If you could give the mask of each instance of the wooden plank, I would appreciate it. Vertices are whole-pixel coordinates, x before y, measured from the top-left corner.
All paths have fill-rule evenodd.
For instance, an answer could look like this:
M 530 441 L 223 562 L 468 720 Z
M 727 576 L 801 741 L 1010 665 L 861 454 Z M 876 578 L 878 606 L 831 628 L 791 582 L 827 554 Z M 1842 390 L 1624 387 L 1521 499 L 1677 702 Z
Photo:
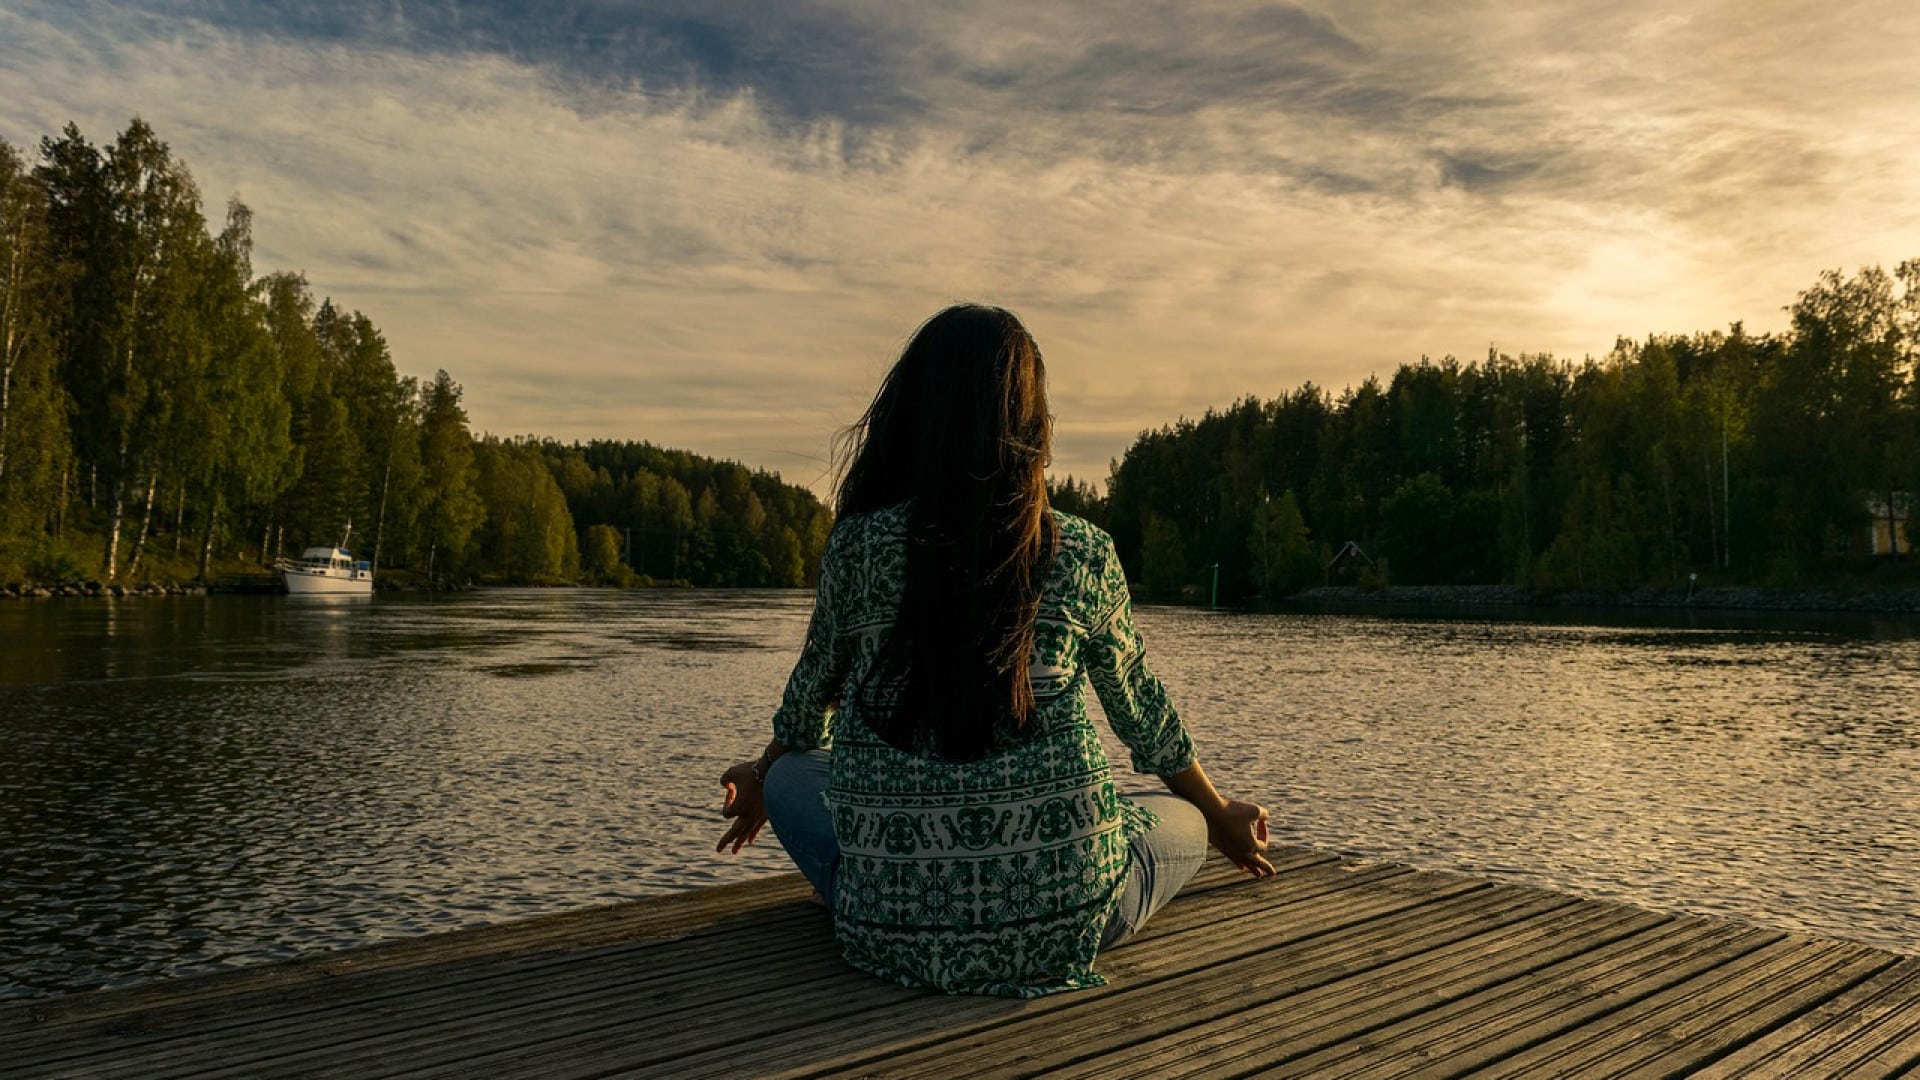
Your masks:
M 900 988 L 863 975 L 851 975 L 844 992 L 834 997 L 788 1000 L 784 997 L 756 1015 L 756 1028 L 777 1045 L 772 1064 L 775 1068 L 794 1059 L 794 1040 L 822 1031 L 830 1039 L 829 1052 L 841 1052 L 847 1031 L 899 1030 L 901 1018 L 890 1014 L 881 1021 L 870 1020 L 869 1013 L 899 1006 L 921 997 L 941 1012 L 968 1003 L 995 1013 L 1005 1005 L 990 999 L 953 998 Z M 720 1068 L 730 1073 L 756 1075 L 766 1071 L 758 1062 L 740 1057 L 745 1049 L 705 1028 L 675 1033 L 674 1041 L 653 1046 L 642 1060 L 628 1062 L 641 1068 L 660 1061 L 673 1061 L 667 1075 L 688 1075 L 691 1066 L 683 1059 L 704 1051 L 718 1058 Z M 563 1052 L 538 1067 L 542 1076 L 553 1070 L 589 1071 L 599 1052 L 624 1054 L 630 1023 L 624 1019 L 606 1032 L 614 1044 L 601 1048 L 594 1032 L 574 1033 L 555 1042 L 564 1044 Z M 1239 916 L 1267 914 L 1260 898 L 1280 892 L 1266 888 L 1267 883 L 1248 883 L 1240 889 L 1173 905 L 1189 915 L 1199 906 L 1231 901 L 1238 907 L 1215 910 L 1208 925 L 1220 926 Z M 1314 891 L 1365 885 L 1366 875 L 1332 873 Z M 1114 955 L 1151 954 L 1154 946 L 1144 937 Z M 1382 878 L 1390 873 L 1390 868 L 1379 868 L 1368 875 Z M 460 1069 L 450 1066 L 441 1073 L 428 1075 L 456 1075 Z
M 709 1027 L 683 1027 L 664 1033 L 637 1057 L 631 1050 L 633 1027 L 650 1019 L 618 1015 L 579 1021 L 540 1040 L 554 1045 L 544 1049 L 523 1038 L 513 1052 L 514 1067 L 542 1077 L 595 1072 L 600 1054 L 624 1055 L 630 1067 L 641 1069 L 672 1061 L 664 1075 L 689 1076 L 695 1067 L 683 1059 L 704 1053 L 720 1058 L 719 1068 L 734 1075 L 759 1075 L 764 1071 L 749 1047 L 739 1047 L 736 1035 Z M 889 1015 L 883 1023 L 869 1022 L 866 1014 L 899 1006 L 920 998 L 936 1004 L 935 1013 L 973 1001 L 993 1016 L 1004 1012 L 1003 1003 L 981 998 L 955 998 L 900 987 L 840 968 L 848 980 L 838 994 L 812 997 L 785 994 L 756 1013 L 755 1027 L 773 1048 L 772 1067 L 793 1059 L 794 1038 L 825 1031 L 835 1050 L 843 1048 L 847 1028 L 897 1030 L 900 1020 Z M 1156 941 L 1175 935 L 1182 920 L 1199 920 L 1200 925 L 1218 927 L 1248 916 L 1270 916 L 1277 909 L 1262 902 L 1266 896 L 1326 895 L 1404 873 L 1400 868 L 1381 867 L 1358 873 L 1307 866 L 1283 889 L 1266 882 L 1245 881 L 1241 886 L 1175 902 L 1148 927 L 1169 926 Z M 467 1067 L 456 1062 L 443 1062 L 419 1076 L 459 1076 Z M 1155 949 L 1144 939 L 1114 953 L 1154 955 Z
M 951 996 L 901 987 L 846 969 L 798 875 L 391 945 L 168 986 L 0 1006 L 0 1057 L 10 1078 L 471 1077 L 579 1080 L 630 1077 L 869 1075 L 933 1077 L 1266 1075 L 1337 1078 L 1479 1075 L 1909 1076 L 1920 1071 L 1920 961 L 1846 943 L 1820 942 L 1718 920 L 1667 916 L 1474 878 L 1351 862 L 1308 848 L 1275 848 L 1279 877 L 1256 883 L 1217 859 L 1136 940 L 1100 959 L 1109 987 L 1029 1001 Z
M 1920 1070 L 1920 959 L 1904 959 L 1694 1074 L 1701 1080 L 1730 1080 L 1736 1076 L 1780 1080 L 1819 1076 L 1890 1077 Z
M 676 976 L 656 980 L 618 969 L 568 973 L 564 979 L 526 993 L 492 991 L 450 999 L 446 995 L 420 994 L 376 1014 L 348 1005 L 293 1032 L 277 1024 L 251 1025 L 229 1031 L 219 1042 L 221 1064 L 212 1067 L 193 1054 L 206 1040 L 167 1051 L 142 1054 L 132 1075 L 157 1079 L 173 1076 L 205 1078 L 258 1076 L 270 1068 L 272 1075 L 304 1075 L 308 1069 L 352 1067 L 368 1075 L 392 1063 L 399 1047 L 405 1054 L 459 1056 L 491 1041 L 523 1039 L 543 1023 L 562 1026 L 587 1023 L 605 1009 L 637 1010 L 661 1025 L 683 1017 L 698 1022 L 713 1009 L 765 989 L 770 980 L 800 992 L 839 973 L 838 953 L 823 930 L 814 941 L 769 963 L 762 963 L 759 948 L 741 949 L 737 955 L 708 956 L 704 964 L 684 966 Z
M 305 1032 L 317 1032 L 320 1041 L 337 1042 L 341 1011 L 352 1013 L 356 1030 L 368 1030 L 369 1017 L 395 1016 L 400 1024 L 419 1020 L 423 1001 L 443 1009 L 492 998 L 516 998 L 601 975 L 603 980 L 618 977 L 628 992 L 664 982 L 672 993 L 684 985 L 686 972 L 709 961 L 684 954 L 733 931 L 724 927 L 621 946 L 604 946 L 581 952 L 514 954 L 504 960 L 462 960 L 342 976 L 327 983 L 250 997 L 245 1008 L 235 1009 L 229 996 L 209 1000 L 193 994 L 182 1007 L 154 1010 L 132 1025 L 119 1014 L 61 1025 L 17 1061 L 20 1066 L 91 1056 L 121 1055 L 145 1046 L 139 1057 L 158 1070 L 171 1057 L 160 1045 L 184 1040 L 194 1045 L 219 1036 L 225 1041 L 246 1040 L 253 1029 L 283 1051 Z M 743 924 L 786 935 L 807 931 L 806 937 L 767 942 L 762 948 L 772 960 L 809 949 L 818 950 L 829 932 L 826 914 L 804 903 L 770 910 L 764 918 Z M 195 1052 L 190 1044 L 179 1052 L 194 1060 Z
M 701 969 L 702 984 L 690 991 L 683 980 L 662 994 L 637 993 L 632 975 L 604 970 L 626 962 L 617 952 L 588 963 L 574 957 L 566 979 L 522 993 L 493 979 L 480 986 L 472 980 L 411 995 L 387 995 L 377 1011 L 358 1001 L 307 1012 L 302 1023 L 275 1015 L 273 1023 L 228 1024 L 218 1067 L 210 1067 L 201 1052 L 204 1039 L 191 1046 L 143 1053 L 129 1071 L 146 1077 L 247 1075 L 268 1061 L 281 1075 L 296 1072 L 324 1057 L 338 1065 L 393 1061 L 387 1037 L 403 1037 L 414 1054 L 448 1046 L 463 1054 L 506 1029 L 522 1040 L 540 1029 L 541 1017 L 559 1016 L 571 1027 L 590 1022 L 600 998 L 617 995 L 629 1006 L 636 1002 L 649 1008 L 655 1021 L 681 1013 L 697 1013 L 744 994 L 783 972 L 758 962 L 778 946 L 756 937 L 747 944 L 741 971 L 717 970 L 705 956 L 681 958 L 680 970 Z M 823 912 L 812 911 L 815 933 L 807 955 L 795 954 L 803 969 L 801 981 L 830 978 L 842 972 Z M 1304 853 L 1289 861 L 1301 868 L 1330 862 L 1325 853 Z M 758 935 L 758 929 L 750 925 L 727 929 L 729 935 Z M 1216 871 L 1203 886 L 1236 880 Z M 1201 887 L 1196 904 L 1205 904 L 1212 889 Z M 354 1034 L 343 1042 L 340 1032 L 343 1019 Z M 688 947 L 700 945 L 696 934 L 687 940 Z M 601 968 L 597 981 L 588 977 Z
M 1675 1032 L 1705 1033 L 1716 1024 L 1741 1025 L 1749 1010 L 1777 1011 L 1779 1001 L 1824 978 L 1838 977 L 1862 965 L 1883 961 L 1885 956 L 1859 946 L 1842 946 L 1783 935 L 1778 940 L 1634 1002 L 1595 1021 L 1507 1058 L 1478 1074 L 1484 1077 L 1626 1075 L 1632 1070 L 1654 1068 L 1673 1076 L 1711 1061 L 1716 1050 L 1696 1051 L 1676 1042 Z
M 165 1014 L 192 1023 L 194 1003 L 206 1003 L 205 1017 L 224 1016 L 231 1009 L 226 999 L 245 997 L 250 1004 L 280 996 L 297 1003 L 308 986 L 335 986 L 341 979 L 392 976 L 377 992 L 387 992 L 412 983 L 444 980 L 448 962 L 469 958 L 507 970 L 532 970 L 568 962 L 567 950 L 591 951 L 597 946 L 684 935 L 716 923 L 802 917 L 815 909 L 793 902 L 805 895 L 805 884 L 797 873 L 496 926 L 448 932 L 298 960 L 270 967 L 200 975 L 124 990 L 0 1004 L 0 1039 L 31 1032 L 43 1037 L 72 1025 L 89 1041 L 102 1033 L 99 1021 L 122 1014 L 140 1014 L 142 1024 L 154 1028 Z M 1245 879 L 1243 874 L 1222 859 L 1208 862 L 1184 895 L 1204 893 Z M 1339 862 L 1334 854 L 1307 848 L 1283 848 L 1276 851 L 1276 865 L 1293 868 Z
M 49 1030 L 59 1025 L 225 998 L 252 997 L 326 983 L 344 976 L 556 948 L 580 948 L 588 945 L 688 933 L 721 921 L 751 917 L 765 909 L 804 900 L 810 891 L 801 875 L 793 873 L 493 925 L 439 932 L 271 965 L 198 975 L 131 988 L 0 1003 L 0 1039 Z
M 1271 1064 L 1266 1070 L 1272 1077 L 1386 1078 L 1459 1075 L 1618 1008 L 1626 993 L 1670 984 L 1771 940 L 1762 932 L 1718 921 L 1673 918 L 1648 930 L 1545 965 L 1541 969 L 1306 1054 Z
M 1137 940 L 1103 958 L 1101 968 L 1117 982 L 1105 988 L 1032 1001 L 1020 1015 L 1043 1015 L 1080 1006 L 1103 1009 L 1106 994 L 1130 994 L 1235 956 L 1289 942 L 1336 936 L 1408 907 L 1476 891 L 1469 882 L 1448 883 L 1447 890 L 1425 897 L 1373 893 L 1382 883 L 1399 879 L 1381 866 L 1329 885 L 1350 884 L 1352 891 L 1333 889 L 1269 910 L 1257 906 L 1237 918 L 1209 920 L 1193 928 L 1164 929 L 1158 937 L 1153 930 L 1177 922 L 1169 914 L 1182 905 L 1177 901 Z M 974 1044 L 968 1042 L 993 1024 L 949 1021 L 944 1012 L 951 1005 L 937 997 L 888 1015 L 884 1022 L 837 1025 L 838 1031 L 823 1027 L 803 1028 L 783 1037 L 778 1050 L 742 1060 L 726 1055 L 685 1058 L 674 1063 L 686 1076 L 725 1075 L 734 1064 L 744 1064 L 753 1075 L 809 1075 L 818 1070 L 857 1068 L 876 1060 L 888 1061 L 892 1073 L 903 1071 L 919 1049 L 936 1070 L 950 1067 L 951 1055 L 969 1055 Z M 1266 889 L 1249 885 L 1242 894 L 1255 899 Z M 1267 931 L 1257 936 L 1244 933 L 1250 925 Z M 998 1023 L 1008 1018 L 1003 1010 L 991 1014 Z
M 462 994 L 508 992 L 516 984 L 536 984 L 569 973 L 615 965 L 642 972 L 641 981 L 672 979 L 688 963 L 678 957 L 677 942 L 694 941 L 725 929 L 611 945 L 596 945 L 575 951 L 519 952 L 349 973 L 294 987 L 207 997 L 191 992 L 182 1003 L 160 1006 L 131 1017 L 117 1013 L 50 1024 L 23 1060 L 51 1059 L 61 1054 L 96 1051 L 105 1043 L 122 1047 L 188 1036 L 197 1038 L 234 1027 L 271 1023 L 297 1025 L 304 1016 L 324 1024 L 331 1011 L 344 1007 L 376 1011 L 412 995 L 429 994 L 455 998 Z M 823 934 L 828 923 L 826 915 L 806 904 L 771 909 L 750 923 L 791 935 L 806 931 Z M 804 939 L 768 946 L 776 951 L 804 947 Z
M 890 1047 L 883 1058 L 889 1076 L 942 1076 L 956 1059 L 971 1061 L 975 1077 L 1054 1068 L 1095 1048 L 1182 1030 L 1206 1018 L 1230 1014 L 1252 1000 L 1279 995 L 1382 962 L 1383 950 L 1399 945 L 1411 949 L 1444 944 L 1477 920 L 1517 920 L 1570 903 L 1563 898 L 1513 897 L 1488 889 L 1464 889 L 1461 883 L 1444 883 L 1455 892 L 1426 900 L 1409 897 L 1369 911 L 1352 902 L 1330 904 L 1317 920 L 1290 925 L 1272 921 L 1264 934 L 1245 936 L 1232 951 L 1198 952 L 1182 938 L 1179 950 L 1168 950 L 1178 964 L 1161 968 L 1165 977 L 1151 982 L 1131 980 L 1116 989 L 1051 999 L 1048 1009 L 962 1035 L 943 1025 L 915 1050 Z M 1071 1050 L 1063 1057 L 1058 1034 L 1072 1030 Z M 832 1061 L 831 1068 L 848 1068 L 856 1062 Z M 989 1061 L 1008 1063 L 998 1070 Z
M 1678 1023 L 1668 1023 L 1632 1050 L 1640 1059 L 1620 1071 L 1621 1076 L 1646 1078 L 1665 1077 L 1695 1070 L 1846 991 L 1891 965 L 1891 958 L 1875 950 L 1845 943 L 1821 942 L 1807 964 L 1792 976 L 1771 979 L 1755 984 L 1753 991 L 1730 996 L 1720 1008 L 1698 1013 Z M 1616 1055 L 1607 1066 L 1629 1062 L 1633 1055 Z
M 1580 904 L 1565 898 L 1562 905 L 1532 912 L 1521 920 L 1478 919 L 1459 923 L 1439 948 L 1415 949 L 1395 943 L 1371 968 L 1328 971 L 1334 977 L 1309 979 L 1283 993 L 1246 993 L 1234 1008 L 1148 1040 L 1100 1046 L 1097 1054 L 1081 1051 L 1076 1062 L 1054 1073 L 1062 1078 L 1105 1075 L 1117 1071 L 1166 1077 L 1250 1073 L 1329 1044 L 1337 1043 L 1552 960 L 1583 953 L 1660 925 L 1661 916 Z

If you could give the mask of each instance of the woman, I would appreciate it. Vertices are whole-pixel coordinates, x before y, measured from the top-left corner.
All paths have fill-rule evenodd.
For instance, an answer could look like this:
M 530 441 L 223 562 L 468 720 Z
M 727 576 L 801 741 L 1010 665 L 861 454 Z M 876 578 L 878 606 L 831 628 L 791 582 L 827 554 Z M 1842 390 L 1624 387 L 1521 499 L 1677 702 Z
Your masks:
M 767 822 L 832 911 L 844 955 L 856 967 L 910 985 L 1026 997 L 1103 983 L 1091 968 L 1097 953 L 1126 939 L 1193 876 L 1210 842 L 1255 876 L 1267 876 L 1265 810 L 1217 794 L 1162 687 L 1145 667 L 1119 560 L 1107 535 L 1078 518 L 1048 510 L 1044 478 L 1052 430 L 1039 348 L 1012 313 L 962 304 L 941 312 L 920 327 L 853 430 L 808 637 L 774 720 L 774 737 L 759 758 L 727 769 L 724 815 L 733 819 L 718 848 L 739 851 Z M 1083 700 L 1089 680 L 1136 770 L 1161 776 L 1172 795 L 1120 798 Z

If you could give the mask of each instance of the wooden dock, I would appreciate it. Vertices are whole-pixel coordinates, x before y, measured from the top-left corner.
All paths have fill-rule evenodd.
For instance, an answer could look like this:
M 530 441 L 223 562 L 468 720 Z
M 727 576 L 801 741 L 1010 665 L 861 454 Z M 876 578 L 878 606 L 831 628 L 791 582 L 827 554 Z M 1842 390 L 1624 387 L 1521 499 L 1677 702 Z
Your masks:
M 1135 941 L 1101 959 L 1110 987 L 1025 1002 L 913 992 L 847 969 L 838 961 L 826 913 L 806 903 L 797 875 L 346 952 L 299 963 L 0 1007 L 0 1074 L 15 1078 L 504 1078 L 885 1076 L 889 1077 L 1480 1076 L 1920 1077 L 1920 958 L 1712 919 L 1661 914 L 1523 887 L 1289 849 L 1274 852 L 1279 877 L 1256 883 L 1217 861 Z

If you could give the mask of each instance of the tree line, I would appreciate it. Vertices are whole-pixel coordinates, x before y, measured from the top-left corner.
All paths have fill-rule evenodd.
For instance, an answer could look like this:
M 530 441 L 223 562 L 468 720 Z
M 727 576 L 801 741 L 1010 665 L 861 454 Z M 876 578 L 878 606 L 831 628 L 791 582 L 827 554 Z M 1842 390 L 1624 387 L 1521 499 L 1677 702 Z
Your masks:
M 1484 362 L 1422 360 L 1334 395 L 1309 383 L 1267 401 L 1255 397 L 1140 435 L 1112 469 L 1104 497 L 1071 477 L 1054 488 L 1055 505 L 1092 516 L 1110 531 L 1131 574 L 1151 596 L 1173 596 L 1209 588 L 1217 571 L 1221 597 L 1279 596 L 1335 579 L 1400 584 L 1505 584 L 1546 589 L 1608 589 L 1710 582 L 1795 586 L 1868 571 L 1899 578 L 1909 549 L 1889 538 L 1920 535 L 1920 259 L 1896 268 L 1824 273 L 1789 306 L 1790 327 L 1779 334 L 1751 335 L 1736 323 L 1728 331 L 1619 340 L 1605 357 L 1570 364 L 1548 356 L 1489 353 Z
M 638 583 L 653 579 L 720 585 L 800 585 L 816 570 L 831 515 L 809 492 L 743 466 L 629 441 L 565 446 L 550 440 L 473 436 L 457 383 L 443 370 L 425 382 L 399 374 L 385 339 L 368 316 L 317 298 L 301 273 L 253 274 L 250 211 L 236 199 L 211 223 L 190 173 L 146 123 L 136 119 L 108 145 L 95 146 L 73 125 L 41 141 L 36 163 L 0 140 L 0 581 L 208 579 L 215 565 L 256 565 L 338 541 L 351 525 L 354 547 L 386 573 L 426 581 Z
M 388 345 L 369 317 L 318 298 L 300 273 L 253 273 L 250 211 L 236 199 L 211 223 L 189 171 L 137 118 L 107 146 L 94 146 L 73 125 L 41 141 L 36 162 L 0 140 L 0 581 L 207 579 L 214 565 L 256 565 L 355 533 L 355 546 L 391 576 L 457 581 L 799 585 L 813 578 L 832 516 L 809 492 L 743 466 L 637 442 L 574 443 L 472 435 L 458 384 L 443 370 L 425 382 L 398 374 Z M 1310 384 L 1142 433 L 1111 470 L 1104 493 L 1073 476 L 1049 485 L 1054 504 L 1105 525 L 1144 593 L 1174 597 L 1218 582 L 1221 597 L 1280 596 L 1348 572 L 1373 582 L 1620 588 L 1690 580 L 1796 585 L 1860 564 L 1891 537 L 1920 534 L 1920 259 L 1894 270 L 1828 271 L 1795 299 L 1783 333 L 1714 332 L 1620 340 L 1605 357 L 1573 363 L 1538 354 L 1413 363 L 1335 394 Z

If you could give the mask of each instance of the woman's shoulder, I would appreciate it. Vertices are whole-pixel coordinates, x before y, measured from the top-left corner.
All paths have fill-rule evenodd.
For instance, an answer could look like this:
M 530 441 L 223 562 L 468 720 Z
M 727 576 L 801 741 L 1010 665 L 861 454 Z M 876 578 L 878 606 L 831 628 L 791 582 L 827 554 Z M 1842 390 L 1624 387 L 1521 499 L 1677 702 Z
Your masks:
M 1112 539 L 1105 531 L 1082 518 L 1054 509 L 1053 515 L 1057 528 L 1058 544 L 1053 565 L 1055 576 L 1062 586 L 1075 583 L 1079 587 L 1068 591 L 1084 592 L 1090 583 L 1102 580 L 1110 574 L 1109 562 L 1117 559 Z
M 907 523 L 907 504 L 901 503 L 875 509 L 847 514 L 837 518 L 829 534 L 828 547 L 849 542 L 857 538 L 903 532 Z
M 1078 552 L 1090 555 L 1101 555 L 1112 550 L 1113 544 L 1111 537 L 1102 529 L 1083 518 L 1054 508 L 1052 514 L 1059 534 L 1061 550 Z

